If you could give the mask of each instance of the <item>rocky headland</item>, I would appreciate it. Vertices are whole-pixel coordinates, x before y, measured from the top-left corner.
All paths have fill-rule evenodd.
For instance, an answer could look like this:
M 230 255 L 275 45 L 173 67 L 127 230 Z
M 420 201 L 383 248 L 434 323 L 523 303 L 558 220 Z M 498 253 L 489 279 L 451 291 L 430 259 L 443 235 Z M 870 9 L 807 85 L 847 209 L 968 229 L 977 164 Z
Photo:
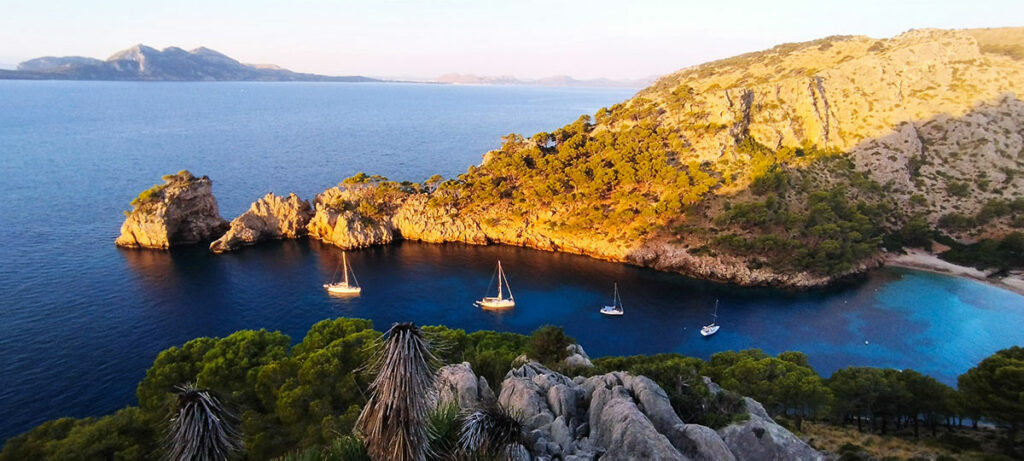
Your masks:
M 214 252 L 229 251 L 267 239 L 307 237 L 348 249 L 388 244 L 401 239 L 436 243 L 509 244 L 550 251 L 570 252 L 733 284 L 801 288 L 821 286 L 883 265 L 888 254 L 942 235 L 963 244 L 1003 238 L 1024 228 L 1024 104 L 1017 95 L 1024 91 L 1024 28 L 989 30 L 914 30 L 886 40 L 846 35 L 792 44 L 687 68 L 662 78 L 633 98 L 546 134 L 507 136 L 501 148 L 487 153 L 480 164 L 454 179 L 432 178 L 421 185 L 359 174 L 315 196 L 310 209 L 299 209 L 297 196 L 289 206 L 271 205 L 267 196 L 234 221 L 231 232 L 211 247 Z M 275 227 L 289 222 L 287 232 Z
M 133 209 L 126 213 L 126 218 L 121 227 L 120 235 L 115 241 L 116 245 L 123 247 L 158 249 L 167 249 L 173 246 L 194 244 L 215 239 L 225 232 L 229 225 L 219 214 L 217 202 L 212 193 L 212 181 L 206 176 L 198 178 L 187 171 L 182 171 L 176 174 L 163 176 L 164 184 L 156 185 L 140 194 L 131 204 Z
M 712 461 L 781 460 L 823 460 L 825 456 L 773 420 L 758 402 L 744 397 L 747 418 L 718 429 L 684 422 L 673 408 L 665 391 L 651 379 L 622 372 L 586 377 L 571 378 L 531 360 L 509 371 L 500 386 L 501 392 L 496 397 L 484 378 L 476 376 L 468 363 L 449 365 L 440 370 L 438 382 L 439 400 L 456 402 L 465 414 L 486 406 L 500 405 L 521 417 L 526 433 L 526 448 L 534 460 L 558 459 L 577 461 L 598 459 L 610 461 L 640 459 Z M 714 397 L 724 391 L 705 377 L 704 384 Z

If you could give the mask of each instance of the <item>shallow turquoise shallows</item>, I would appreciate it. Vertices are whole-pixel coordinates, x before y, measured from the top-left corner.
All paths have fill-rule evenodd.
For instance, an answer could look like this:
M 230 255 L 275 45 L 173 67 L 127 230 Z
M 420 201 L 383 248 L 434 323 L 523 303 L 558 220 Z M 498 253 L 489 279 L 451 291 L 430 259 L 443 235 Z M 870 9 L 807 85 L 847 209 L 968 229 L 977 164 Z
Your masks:
M 420 181 L 437 172 L 452 177 L 498 146 L 500 135 L 551 130 L 630 96 L 629 90 L 374 84 L 0 82 L 0 365 L 0 441 L 53 417 L 100 415 L 134 403 L 134 388 L 159 351 L 199 336 L 221 336 L 246 328 L 281 330 L 298 342 L 315 321 L 338 316 L 370 317 L 380 329 L 396 321 L 527 333 L 544 323 L 564 326 L 593 356 L 675 352 L 706 358 L 716 351 L 756 347 L 771 352 L 804 350 L 822 375 L 852 364 L 913 368 L 953 384 L 957 375 L 996 350 L 1023 342 L 1024 297 L 983 284 L 915 271 L 883 270 L 844 286 L 797 295 L 766 289 L 739 289 L 582 257 L 511 248 L 406 243 L 347 254 L 363 288 L 362 297 L 345 299 L 328 297 L 321 286 L 335 272 L 340 251 L 314 242 L 278 242 L 223 255 L 210 255 L 200 246 L 167 252 L 121 250 L 112 246 L 129 200 L 164 175 L 184 168 L 212 177 L 223 216 L 232 218 L 265 192 L 295 192 L 306 198 L 357 172 L 380 173 L 394 179 Z M 497 259 L 501 259 L 517 302 L 514 310 L 498 313 L 480 311 L 471 304 L 484 295 Z M 623 317 L 602 317 L 598 309 L 611 302 L 613 282 L 618 282 L 625 310 Z M 720 299 L 718 335 L 702 339 L 698 328 L 710 320 L 715 300 Z

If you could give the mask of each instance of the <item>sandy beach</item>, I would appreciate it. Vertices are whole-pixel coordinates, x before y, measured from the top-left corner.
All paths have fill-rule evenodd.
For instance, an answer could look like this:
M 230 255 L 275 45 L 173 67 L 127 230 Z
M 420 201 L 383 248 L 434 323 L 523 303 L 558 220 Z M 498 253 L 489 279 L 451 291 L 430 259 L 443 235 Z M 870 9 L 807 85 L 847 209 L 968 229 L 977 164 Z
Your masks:
M 970 267 L 958 265 L 941 259 L 936 255 L 920 249 L 907 249 L 905 254 L 891 254 L 886 257 L 885 264 L 891 266 L 902 267 L 932 272 L 959 277 L 963 277 L 972 279 L 1024 295 L 1024 274 L 1019 271 L 1011 272 L 1008 276 L 1000 278 L 996 277 L 988 277 L 989 272 Z

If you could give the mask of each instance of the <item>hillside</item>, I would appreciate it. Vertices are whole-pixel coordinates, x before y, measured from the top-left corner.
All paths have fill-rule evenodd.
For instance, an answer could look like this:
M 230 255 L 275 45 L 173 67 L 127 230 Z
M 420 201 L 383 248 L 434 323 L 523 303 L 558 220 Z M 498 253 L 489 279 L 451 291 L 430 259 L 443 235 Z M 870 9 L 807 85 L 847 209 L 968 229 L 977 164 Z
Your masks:
M 297 73 L 271 65 L 254 65 L 244 64 L 216 51 L 201 47 L 190 51 L 175 47 L 159 50 L 140 44 L 114 54 L 106 60 L 81 57 L 42 57 L 22 62 L 16 71 L 0 71 L 0 79 L 108 80 L 177 81 L 334 81 L 357 82 L 377 81 L 368 77 L 354 76 L 335 77 L 312 74 Z
M 815 286 L 879 265 L 883 249 L 926 244 L 937 235 L 956 245 L 1001 238 L 1024 227 L 1024 104 L 1017 96 L 1024 88 L 1024 61 L 1016 52 L 1022 28 L 972 31 L 913 30 L 887 40 L 851 35 L 791 44 L 684 69 L 665 77 L 631 99 L 549 133 L 506 136 L 502 148 L 485 154 L 484 162 L 449 182 L 434 178 L 429 185 L 387 183 L 381 178 L 359 176 L 317 197 L 310 236 L 348 248 L 383 243 L 399 238 L 431 241 L 496 242 L 584 254 L 745 285 Z M 1017 237 L 989 245 L 1009 255 L 1021 251 Z

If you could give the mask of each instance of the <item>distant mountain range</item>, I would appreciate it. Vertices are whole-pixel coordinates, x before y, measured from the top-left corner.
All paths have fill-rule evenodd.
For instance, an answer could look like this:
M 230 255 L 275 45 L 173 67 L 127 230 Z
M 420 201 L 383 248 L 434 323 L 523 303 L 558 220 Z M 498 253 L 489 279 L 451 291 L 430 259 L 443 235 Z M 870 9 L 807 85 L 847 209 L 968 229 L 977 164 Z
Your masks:
M 657 80 L 655 76 L 629 80 L 616 80 L 603 78 L 578 80 L 568 76 L 556 76 L 537 79 L 521 79 L 510 76 L 480 76 L 473 74 L 449 73 L 433 79 L 381 79 L 362 76 L 330 76 L 295 72 L 270 64 L 245 64 L 216 51 L 204 47 L 188 50 L 176 47 L 170 47 L 160 50 L 140 44 L 116 53 L 105 60 L 78 56 L 54 57 L 41 57 L 21 62 L 14 71 L 0 68 L 0 79 L 139 81 L 292 81 L 359 82 L 415 81 L 426 83 L 486 85 L 525 85 L 575 87 L 610 87 L 643 88 Z
M 259 65 L 245 64 L 216 51 L 202 47 L 188 51 L 175 47 L 168 47 L 161 51 L 141 44 L 116 53 L 105 60 L 77 56 L 61 57 L 40 57 L 20 63 L 16 70 L 0 70 L 0 79 L 80 80 L 153 81 L 314 81 L 337 82 L 373 82 L 382 80 L 361 76 L 328 76 L 295 72 L 272 65 Z
M 616 80 L 604 78 L 579 80 L 566 75 L 548 77 L 537 79 L 521 79 L 511 76 L 481 76 L 473 74 L 467 74 L 449 73 L 436 78 L 430 81 L 436 83 L 484 85 L 527 85 L 550 86 L 597 87 L 610 87 L 643 88 L 648 86 L 658 79 L 657 75 L 638 79 Z

